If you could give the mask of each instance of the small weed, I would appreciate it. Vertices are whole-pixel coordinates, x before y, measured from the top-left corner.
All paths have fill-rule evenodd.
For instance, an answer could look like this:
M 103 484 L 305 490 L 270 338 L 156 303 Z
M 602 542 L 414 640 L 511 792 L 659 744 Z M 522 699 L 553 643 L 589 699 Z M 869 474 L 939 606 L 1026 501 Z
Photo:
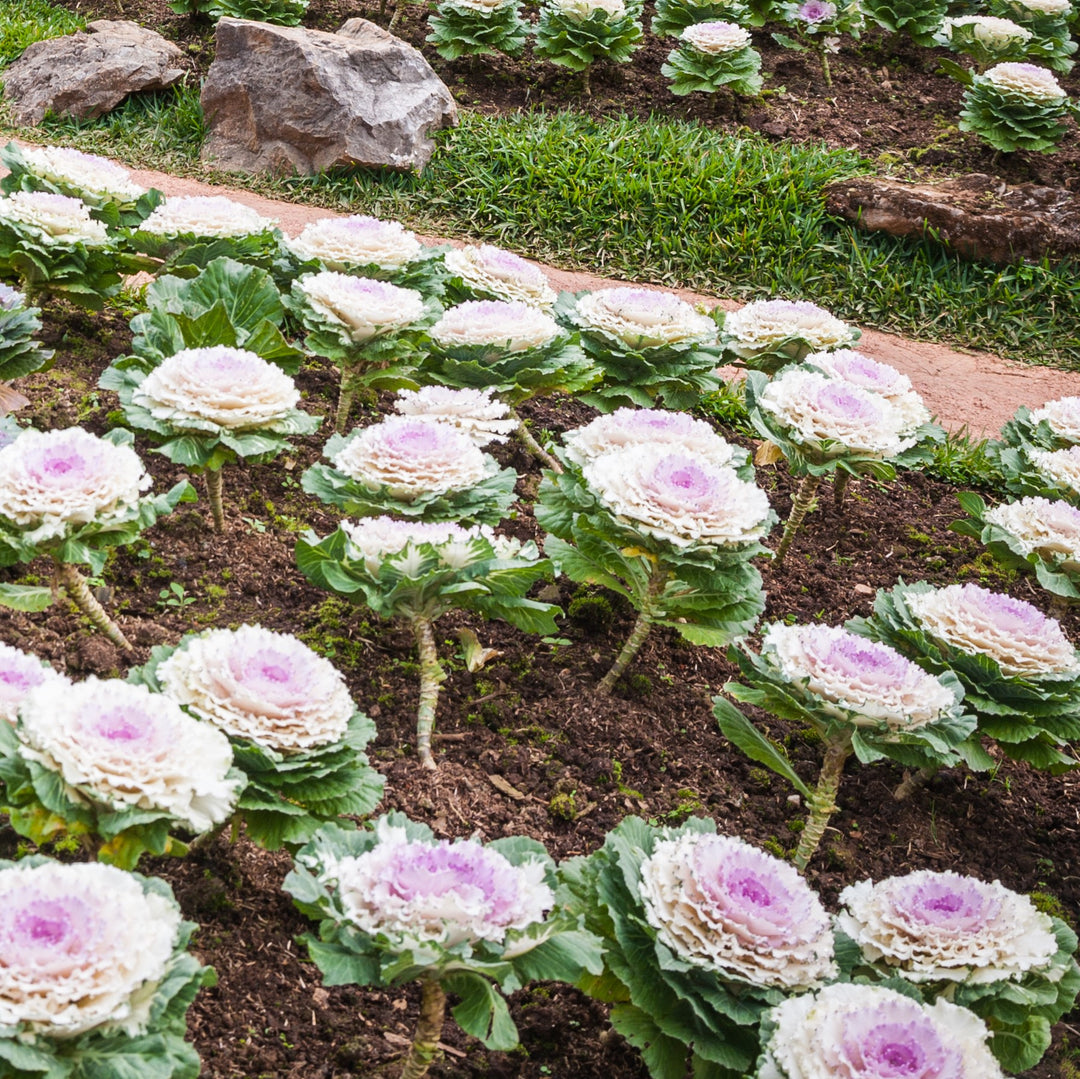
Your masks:
M 184 586 L 178 582 L 173 581 L 167 588 L 160 589 L 159 598 L 156 605 L 162 608 L 170 608 L 180 610 L 184 610 L 197 602 L 197 598 L 188 594 Z

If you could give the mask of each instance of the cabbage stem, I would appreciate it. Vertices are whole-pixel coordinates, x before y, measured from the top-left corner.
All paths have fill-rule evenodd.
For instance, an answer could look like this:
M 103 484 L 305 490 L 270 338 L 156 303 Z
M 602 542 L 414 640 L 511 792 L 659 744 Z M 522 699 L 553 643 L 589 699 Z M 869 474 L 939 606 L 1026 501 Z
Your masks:
M 426 769 L 435 770 L 437 766 L 432 754 L 431 745 L 435 722 L 440 687 L 446 675 L 439 661 L 431 621 L 423 616 L 417 616 L 412 619 L 412 626 L 416 640 L 420 665 L 420 695 L 417 719 L 417 747 L 421 764 Z
M 548 468 L 558 474 L 562 474 L 564 470 L 559 461 L 542 447 L 537 439 L 533 436 L 515 409 L 510 409 L 510 415 L 519 423 L 514 433 L 528 451 L 538 459 Z
M 225 531 L 225 521 L 223 507 L 223 481 L 222 470 L 218 469 L 208 469 L 205 473 L 205 478 L 207 493 L 212 515 L 214 531 L 220 534 Z
M 829 820 L 836 809 L 836 796 L 845 763 L 852 754 L 851 733 L 846 731 L 839 741 L 828 742 L 824 759 L 816 788 L 808 803 L 809 814 L 793 859 L 795 865 L 800 871 L 805 869 L 820 843 Z
M 896 788 L 893 795 L 896 801 L 902 801 L 927 784 L 939 771 L 939 765 L 927 765 L 913 772 L 905 771 L 903 780 Z
M 401 1074 L 401 1079 L 422 1079 L 438 1055 L 440 1040 L 445 1018 L 446 996 L 438 980 L 429 977 L 422 980 L 420 1014 L 412 1043 Z
M 354 389 L 346 384 L 345 376 L 343 375 L 339 390 L 338 402 L 335 417 L 335 432 L 342 435 L 346 429 L 348 417 L 352 407 L 355 395 Z
M 86 615 L 95 627 L 111 641 L 126 651 L 132 650 L 132 646 L 120 629 L 110 617 L 90 590 L 87 583 L 73 563 L 56 562 L 56 574 L 66 592 L 82 613 Z
M 788 552 L 792 542 L 806 516 L 815 507 L 815 496 L 822 477 L 808 472 L 800 482 L 796 491 L 780 544 L 775 553 L 775 565 L 779 566 Z
M 657 602 L 665 587 L 669 578 L 669 571 L 657 563 L 652 571 L 636 622 L 630 635 L 612 666 L 598 686 L 598 693 L 603 696 L 610 695 L 616 683 L 640 649 L 650 632 L 656 613 Z
M 833 488 L 834 505 L 837 510 L 842 509 L 844 502 L 847 487 L 851 477 L 850 473 L 838 470 L 834 475 Z

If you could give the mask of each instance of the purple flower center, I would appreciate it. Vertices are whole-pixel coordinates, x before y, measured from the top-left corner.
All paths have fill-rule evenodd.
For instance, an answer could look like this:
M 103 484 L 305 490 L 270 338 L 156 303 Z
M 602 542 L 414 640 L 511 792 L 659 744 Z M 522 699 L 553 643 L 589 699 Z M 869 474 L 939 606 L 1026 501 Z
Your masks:
M 995 919 L 1001 907 L 1000 900 L 977 880 L 950 873 L 918 873 L 898 883 L 893 902 L 895 908 L 909 924 L 933 926 L 959 933 L 979 933 Z
M 55 947 L 61 944 L 69 931 L 70 927 L 64 911 L 58 909 L 51 917 L 47 910 L 51 904 L 41 904 L 46 912 L 37 912 L 23 911 L 18 914 L 15 921 L 15 932 L 25 940 L 34 944 Z
M 40 674 L 35 678 L 32 670 L 19 670 L 11 668 L 0 669 L 0 685 L 13 687 L 17 691 L 25 692 L 43 681 L 44 676 Z
M 661 459 L 653 469 L 652 480 L 659 489 L 674 493 L 689 501 L 699 501 L 713 494 L 718 486 L 714 476 L 704 469 L 696 461 L 683 456 L 671 455 Z
M 962 589 L 962 600 L 973 609 L 981 612 L 1000 629 L 1007 633 L 1043 633 L 1051 620 L 1031 604 L 1008 595 L 990 592 L 975 585 L 964 585 Z
M 405 455 L 422 455 L 434 452 L 441 444 L 440 434 L 433 424 L 416 423 L 412 425 L 400 427 L 392 433 L 389 439 L 390 448 Z
M 98 713 L 91 721 L 90 728 L 97 736 L 112 742 L 130 742 L 142 739 L 147 735 L 152 724 L 150 718 L 145 712 L 133 708 L 120 707 Z
M 908 662 L 901 656 L 886 646 L 850 635 L 837 640 L 828 641 L 826 649 L 820 658 L 828 666 L 843 674 L 879 685 L 891 687 L 901 683 L 908 672 Z
M 952 1068 L 959 1063 L 956 1051 L 947 1048 L 933 1022 L 914 1001 L 890 1001 L 877 1007 L 849 1015 L 845 1024 L 841 1051 L 850 1063 L 852 1076 L 868 1079 L 940 1079 L 953 1074 Z
M 847 419 L 860 420 L 867 423 L 875 423 L 880 417 L 880 410 L 865 396 L 842 384 L 830 383 L 822 389 L 818 397 L 819 404 L 831 412 Z

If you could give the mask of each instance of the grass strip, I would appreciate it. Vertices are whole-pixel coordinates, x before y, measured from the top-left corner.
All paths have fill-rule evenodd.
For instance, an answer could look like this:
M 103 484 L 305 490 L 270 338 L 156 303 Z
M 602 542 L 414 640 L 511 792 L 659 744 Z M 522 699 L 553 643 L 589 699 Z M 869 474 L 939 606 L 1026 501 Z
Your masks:
M 85 19 L 63 8 L 54 7 L 45 0 L 3 0 L 0 4 L 0 70 L 19 56 L 28 45 L 36 41 L 72 33 L 85 28 Z
M 393 218 L 438 234 L 484 239 L 562 267 L 747 299 L 777 295 L 816 301 L 844 319 L 922 339 L 942 339 L 1033 363 L 1080 369 L 1080 274 L 1075 263 L 1020 264 L 1002 267 L 963 261 L 936 243 L 861 233 L 825 214 L 821 189 L 831 181 L 872 170 L 855 154 L 814 144 L 774 144 L 751 133 L 723 134 L 694 123 L 626 118 L 594 120 L 571 111 L 519 113 L 500 117 L 466 113 L 422 175 L 344 169 L 312 177 L 280 179 L 216 174 L 196 158 L 202 128 L 195 89 L 190 87 L 134 101 L 95 122 L 56 121 L 19 135 L 72 144 L 137 164 L 236 184 L 273 197 Z

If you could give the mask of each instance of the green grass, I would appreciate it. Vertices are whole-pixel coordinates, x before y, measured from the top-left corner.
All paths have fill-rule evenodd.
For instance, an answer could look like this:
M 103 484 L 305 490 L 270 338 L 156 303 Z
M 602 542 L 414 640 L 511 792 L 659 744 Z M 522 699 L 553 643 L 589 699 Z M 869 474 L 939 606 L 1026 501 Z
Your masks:
M 27 46 L 35 41 L 72 33 L 85 27 L 85 19 L 64 9 L 55 7 L 43 0 L 4 0 L 0 6 L 0 70 L 18 57 Z
M 244 177 L 237 182 L 266 194 L 331 207 L 395 217 L 432 232 L 488 240 L 557 265 L 665 285 L 683 285 L 717 295 L 757 298 L 776 295 L 813 300 L 848 320 L 924 339 L 941 339 L 1031 362 L 1080 369 L 1080 275 L 1075 264 L 997 267 L 964 262 L 935 244 L 857 232 L 825 215 L 822 190 L 828 182 L 870 170 L 855 154 L 814 145 L 772 144 L 750 133 L 723 135 L 696 124 L 625 118 L 597 121 L 569 112 L 491 117 L 467 112 L 421 176 L 355 170 L 287 180 Z M 49 137 L 137 163 L 215 178 L 196 158 L 200 126 L 193 88 L 156 96 L 150 105 L 130 105 L 94 124 L 52 124 Z

